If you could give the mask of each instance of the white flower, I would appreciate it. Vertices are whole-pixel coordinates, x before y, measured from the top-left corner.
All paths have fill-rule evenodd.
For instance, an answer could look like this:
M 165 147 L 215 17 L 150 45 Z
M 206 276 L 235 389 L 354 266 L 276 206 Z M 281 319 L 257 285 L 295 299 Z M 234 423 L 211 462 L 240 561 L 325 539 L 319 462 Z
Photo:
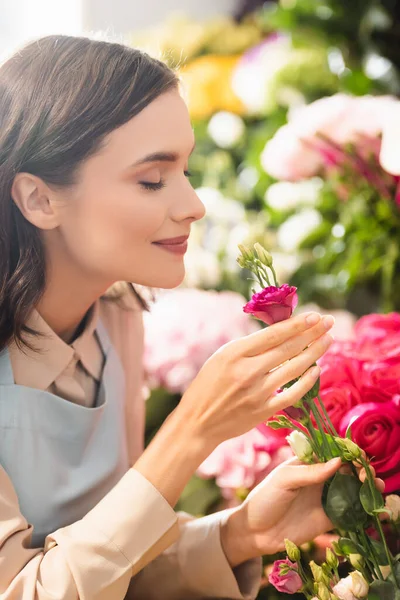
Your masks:
M 282 224 L 277 233 L 277 238 L 280 248 L 286 252 L 291 252 L 298 248 L 301 242 L 315 229 L 321 224 L 322 220 L 321 214 L 317 210 L 311 209 L 305 209 L 289 218 Z
M 399 520 L 400 514 L 400 497 L 394 494 L 389 494 L 386 498 L 385 508 L 389 511 L 389 515 L 391 516 L 391 520 L 395 522 Z
M 313 451 L 309 441 L 305 434 L 301 432 L 294 430 L 289 436 L 285 437 L 294 453 L 299 459 L 304 462 L 310 462 L 313 456 Z
M 274 183 L 267 189 L 264 200 L 267 205 L 274 209 L 282 211 L 291 210 L 300 204 L 315 205 L 324 182 L 318 177 L 314 177 L 308 180 L 297 182 L 289 182 L 287 181 Z
M 333 593 L 341 600 L 355 600 L 365 598 L 368 593 L 369 587 L 368 583 L 359 571 L 354 571 L 348 576 L 340 580 L 333 588 Z
M 356 570 L 350 573 L 351 583 L 352 581 L 351 588 L 352 592 L 356 598 L 363 598 L 367 596 L 369 588 L 369 584 L 368 583 L 360 572 Z
M 244 135 L 245 127 L 243 120 L 239 116 L 227 111 L 220 111 L 213 115 L 208 124 L 208 132 L 210 136 L 219 147 L 224 148 L 232 148 L 236 146 Z

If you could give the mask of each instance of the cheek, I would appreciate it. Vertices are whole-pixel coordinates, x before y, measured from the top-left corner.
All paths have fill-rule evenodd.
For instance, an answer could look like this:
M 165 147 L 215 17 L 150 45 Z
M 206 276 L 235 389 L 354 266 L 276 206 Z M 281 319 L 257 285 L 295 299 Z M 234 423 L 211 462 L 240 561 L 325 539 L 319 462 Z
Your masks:
M 142 199 L 140 194 L 134 194 L 133 188 L 128 189 L 124 186 L 120 188 L 97 189 L 73 201 L 73 205 L 68 207 L 66 217 L 63 223 L 63 234 L 70 256 L 87 271 L 106 275 L 113 279 L 124 278 L 127 266 L 132 265 L 132 261 L 136 255 L 139 261 L 150 241 L 161 224 L 164 217 L 156 207 L 155 203 L 145 203 L 147 199 Z

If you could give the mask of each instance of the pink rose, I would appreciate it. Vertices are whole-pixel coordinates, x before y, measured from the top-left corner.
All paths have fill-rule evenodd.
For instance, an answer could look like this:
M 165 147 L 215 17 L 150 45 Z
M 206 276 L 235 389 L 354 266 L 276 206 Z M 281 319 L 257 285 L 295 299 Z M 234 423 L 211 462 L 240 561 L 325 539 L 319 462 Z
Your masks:
M 338 430 L 342 420 L 351 409 L 361 403 L 361 398 L 358 391 L 351 383 L 343 382 L 339 382 L 333 387 L 328 387 L 320 390 L 320 397 L 325 407 L 336 430 Z
M 347 427 L 354 417 L 351 427 L 352 438 L 369 456 L 378 476 L 385 480 L 385 492 L 390 493 L 400 489 L 400 408 L 397 401 L 393 400 L 388 402 L 370 402 L 354 407 L 342 421 L 339 434 L 344 435 Z
M 297 571 L 297 564 L 287 559 L 278 560 L 274 562 L 272 570 L 268 578 L 270 583 L 280 592 L 290 594 L 296 594 L 302 587 L 302 581 Z M 289 570 L 285 575 L 281 574 L 280 570 L 282 565 L 286 565 L 295 570 Z
M 254 294 L 249 302 L 243 308 L 243 312 L 251 314 L 258 319 L 269 325 L 288 319 L 292 314 L 298 303 L 297 288 L 284 283 L 280 288 L 273 286 L 268 287 L 259 292 Z
M 400 353 L 400 313 L 391 313 L 386 315 L 380 314 L 373 314 L 362 317 L 357 323 L 355 327 L 355 334 L 358 340 L 358 347 L 364 354 L 369 352 L 372 358 L 376 358 L 376 346 L 378 343 L 385 355 Z
M 328 352 L 320 359 L 319 364 L 321 368 L 321 374 L 320 378 L 321 384 L 321 389 L 336 387 L 339 383 L 344 382 L 355 388 L 358 387 L 363 364 L 360 359 L 353 355 L 354 353 L 353 345 L 349 342 L 335 342 L 330 348 Z

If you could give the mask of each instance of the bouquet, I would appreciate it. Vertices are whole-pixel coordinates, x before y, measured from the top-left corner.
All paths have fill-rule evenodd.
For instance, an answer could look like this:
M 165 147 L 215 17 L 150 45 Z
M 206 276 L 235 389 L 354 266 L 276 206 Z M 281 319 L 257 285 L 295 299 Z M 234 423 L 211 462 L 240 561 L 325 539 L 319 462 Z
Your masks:
M 397 600 L 400 596 L 400 557 L 391 550 L 389 542 L 391 536 L 399 536 L 400 498 L 394 493 L 384 498 L 382 491 L 376 486 L 372 458 L 354 440 L 353 432 L 357 430 L 358 413 L 341 422 L 341 436 L 338 432 L 320 396 L 320 380 L 296 405 L 267 423 L 274 430 L 291 428 L 292 432 L 287 439 L 294 453 L 303 463 L 324 462 L 335 457 L 341 457 L 343 466 L 325 486 L 322 500 L 325 511 L 333 525 L 338 537 L 327 550 L 325 563 L 319 565 L 312 561 L 307 565 L 303 564 L 299 548 L 289 540 L 285 541 L 287 558 L 276 561 L 268 580 L 280 591 L 288 593 L 302 592 L 308 599 L 331 600 L 353 600 L 359 598 Z M 259 244 L 255 244 L 253 250 L 240 245 L 239 265 L 254 274 L 261 288 L 259 292 L 253 289 L 253 296 L 243 309 L 268 325 L 284 320 L 290 317 L 297 303 L 297 289 L 287 284 L 278 285 L 271 255 Z M 344 568 L 351 570 L 347 577 L 340 576 Z M 361 468 L 364 472 L 361 483 L 359 476 Z M 395 487 L 398 483 L 396 477 L 392 482 Z M 293 385 L 293 380 L 284 387 Z M 380 337 L 377 330 L 374 337 Z M 390 348 L 393 344 L 386 340 Z

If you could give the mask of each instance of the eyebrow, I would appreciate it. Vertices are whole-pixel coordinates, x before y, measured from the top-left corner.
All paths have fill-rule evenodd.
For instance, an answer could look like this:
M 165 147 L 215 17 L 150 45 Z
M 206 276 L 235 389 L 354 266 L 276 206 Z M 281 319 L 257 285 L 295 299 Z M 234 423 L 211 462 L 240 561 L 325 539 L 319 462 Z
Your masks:
M 162 151 L 158 152 L 155 152 L 145 156 L 137 161 L 130 166 L 132 167 L 139 166 L 147 163 L 158 162 L 177 162 L 180 157 L 179 153 L 175 152 L 167 152 Z M 189 154 L 190 155 L 192 154 L 195 148 L 197 142 L 195 142 Z

